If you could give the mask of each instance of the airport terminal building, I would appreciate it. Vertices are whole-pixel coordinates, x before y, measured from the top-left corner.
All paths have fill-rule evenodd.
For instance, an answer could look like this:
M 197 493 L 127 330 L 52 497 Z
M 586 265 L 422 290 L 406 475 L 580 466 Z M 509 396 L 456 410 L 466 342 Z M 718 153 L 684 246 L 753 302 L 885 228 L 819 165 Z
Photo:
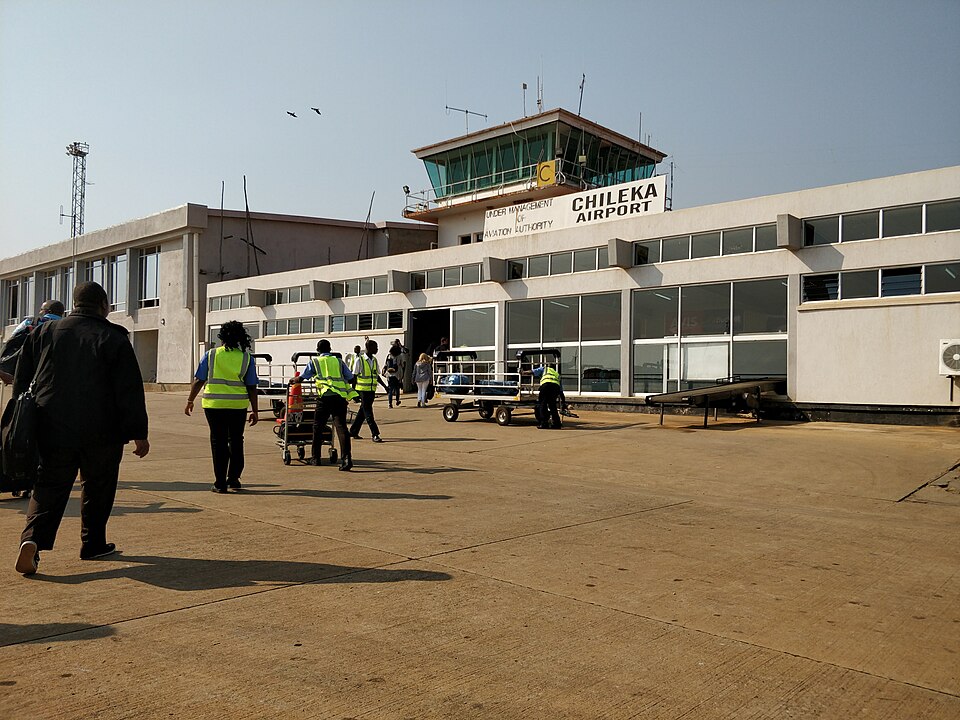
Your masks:
M 639 409 L 648 395 L 709 385 L 722 378 L 783 377 L 786 391 L 775 399 L 784 416 L 958 424 L 960 396 L 960 166 L 680 210 L 670 210 L 668 183 L 655 171 L 665 154 L 566 111 L 554 110 L 414 150 L 425 166 L 430 188 L 422 193 L 407 192 L 404 232 L 422 231 L 423 249 L 329 262 L 306 257 L 280 271 L 218 279 L 206 276 L 203 327 L 185 335 L 176 352 L 193 359 L 226 320 L 241 320 L 256 338 L 256 350 L 283 364 L 296 352 L 313 350 L 319 337 L 329 337 L 336 351 L 348 353 L 367 336 L 379 340 L 382 350 L 399 337 L 415 356 L 443 337 L 489 361 L 511 359 L 523 348 L 559 348 L 565 392 L 576 404 Z M 189 382 L 188 362 L 157 363 L 161 382 Z M 4 300 L 8 302 L 10 277 L 4 260 Z

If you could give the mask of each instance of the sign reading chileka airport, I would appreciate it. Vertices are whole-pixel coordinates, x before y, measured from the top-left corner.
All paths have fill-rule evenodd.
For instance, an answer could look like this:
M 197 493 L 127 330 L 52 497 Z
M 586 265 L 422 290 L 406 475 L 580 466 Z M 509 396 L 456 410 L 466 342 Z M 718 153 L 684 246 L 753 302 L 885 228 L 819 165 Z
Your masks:
M 665 176 L 661 175 L 645 180 L 600 188 L 563 196 L 543 199 L 485 211 L 484 240 L 493 240 L 569 228 L 585 226 L 613 220 L 632 218 L 665 212 Z

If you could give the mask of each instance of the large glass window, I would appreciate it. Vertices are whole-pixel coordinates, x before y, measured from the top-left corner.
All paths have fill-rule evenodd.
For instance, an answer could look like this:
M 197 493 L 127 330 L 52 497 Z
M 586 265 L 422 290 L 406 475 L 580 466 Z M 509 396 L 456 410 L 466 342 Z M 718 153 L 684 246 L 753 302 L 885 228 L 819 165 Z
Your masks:
M 127 301 L 128 280 L 127 265 L 127 255 L 123 253 L 114 256 L 110 258 L 109 269 L 110 280 L 109 285 L 109 295 L 112 311 L 122 311 L 126 309 Z
M 742 229 L 724 230 L 722 236 L 722 249 L 723 255 L 728 255 L 752 252 L 753 248 L 753 228 L 740 228 Z
M 675 287 L 635 291 L 632 296 L 633 302 L 632 315 L 633 339 L 652 339 L 677 336 L 679 299 L 679 289 Z
M 635 344 L 633 348 L 634 353 L 633 366 L 633 393 L 657 393 L 668 392 L 678 389 L 677 385 L 679 365 L 679 346 L 675 343 Z
M 922 205 L 916 205 L 897 208 L 884 209 L 882 214 L 883 236 L 890 237 L 917 234 L 922 233 Z
M 620 340 L 620 316 L 621 298 L 620 293 L 607 293 L 598 295 L 585 295 L 581 297 L 581 340 L 589 341 L 600 340 Z
M 86 262 L 84 277 L 86 282 L 95 282 L 105 288 L 107 287 L 106 274 L 106 262 L 102 257 Z
M 54 299 L 58 299 L 60 295 L 57 283 L 58 275 L 56 271 L 48 271 L 41 274 L 41 280 L 42 286 L 41 291 L 43 300 Z
M 426 272 L 426 286 L 428 289 L 439 288 L 443 286 L 443 269 L 433 269 Z
M 660 239 L 656 240 L 644 241 L 636 243 L 634 247 L 635 255 L 634 264 L 637 265 L 651 264 L 660 262 Z
M 733 321 L 735 334 L 751 334 L 756 333 L 787 332 L 787 283 L 785 277 L 766 280 L 737 282 L 733 283 Z
M 14 324 L 19 322 L 20 306 L 20 286 L 17 280 L 6 281 L 7 290 L 6 297 L 6 306 L 7 310 L 6 315 L 7 324 Z
M 574 252 L 574 272 L 579 272 L 592 271 L 597 269 L 597 253 L 596 249 L 587 249 L 585 250 L 579 250 Z
M 496 320 L 496 311 L 494 307 L 456 309 L 452 311 L 452 330 L 451 347 L 463 348 L 490 347 L 495 346 Z
M 926 233 L 954 230 L 960 229 L 960 200 L 951 200 L 951 201 L 932 203 L 928 204 L 926 208 L 927 212 Z
M 802 282 L 802 302 L 814 301 L 835 300 L 839 298 L 839 277 L 838 273 L 831 273 L 822 275 L 808 276 L 804 276 Z
M 556 253 L 550 256 L 550 260 L 551 266 L 550 273 L 554 275 L 559 274 L 566 274 L 572 272 L 572 253 L 568 252 Z
M 807 220 L 803 222 L 804 238 L 804 245 L 809 246 L 822 245 L 836 243 L 839 241 L 839 216 L 831 216 L 829 217 Z
M 760 377 L 782 376 L 787 377 L 787 344 L 785 340 L 762 340 L 758 341 L 733 342 L 732 375 L 746 379 Z
M 682 384 L 685 389 L 690 389 L 714 384 L 718 381 L 729 376 L 729 365 L 730 343 L 726 342 L 707 342 L 703 343 L 684 343 L 682 349 Z
M 459 266 L 445 268 L 443 269 L 444 279 L 444 287 L 459 286 L 461 283 L 461 275 Z
M 916 267 L 882 269 L 881 274 L 881 296 L 886 297 L 921 294 L 921 267 Z
M 688 259 L 690 255 L 689 244 L 690 236 L 679 236 L 681 237 L 664 238 L 662 241 L 661 260 L 665 262 L 668 261 L 683 260 Z
M 769 225 L 757 226 L 755 229 L 756 236 L 755 241 L 755 252 L 777 249 L 777 228 L 776 224 L 767 224 Z
M 925 266 L 925 284 L 924 288 L 926 293 L 960 292 L 960 262 L 935 264 Z
M 543 301 L 543 343 L 578 341 L 579 337 L 579 296 L 568 296 L 545 299 Z
M 547 276 L 550 272 L 550 257 L 547 255 L 529 257 L 527 268 L 527 276 L 532 277 Z
M 580 388 L 581 392 L 620 392 L 620 344 L 595 346 L 585 345 L 581 348 L 581 379 Z
M 869 211 L 869 212 L 846 214 L 842 216 L 842 238 L 843 242 L 857 241 L 867 239 L 879 238 L 879 211 Z
M 681 334 L 685 336 L 698 335 L 711 335 L 730 334 L 730 283 L 712 285 L 686 286 L 681 289 Z
M 478 264 L 472 264 L 470 265 L 466 265 L 462 267 L 462 284 L 476 284 L 481 282 L 481 266 Z
M 532 300 L 528 301 L 520 301 L 507 303 L 507 338 L 508 344 L 525 344 L 540 343 L 540 309 L 541 304 L 539 300 Z
M 159 305 L 160 269 L 160 251 L 159 247 L 141 249 L 139 258 L 138 307 L 154 307 Z
M 840 291 L 842 299 L 870 298 L 878 297 L 878 288 L 879 274 L 877 270 L 865 270 L 863 271 L 849 271 L 841 273 L 841 286 Z
M 73 297 L 73 293 L 75 286 L 75 280 L 74 265 L 65 266 L 62 276 L 63 291 L 61 295 L 66 311 L 72 310 Z
M 697 258 L 712 257 L 720 255 L 720 232 L 712 232 L 710 233 L 696 234 L 691 237 L 691 258 Z

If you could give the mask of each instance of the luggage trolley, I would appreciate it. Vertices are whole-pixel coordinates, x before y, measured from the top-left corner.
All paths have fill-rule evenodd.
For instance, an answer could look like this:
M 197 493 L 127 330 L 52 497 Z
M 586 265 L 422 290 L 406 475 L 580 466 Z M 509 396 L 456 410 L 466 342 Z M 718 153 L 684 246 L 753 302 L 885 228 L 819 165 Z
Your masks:
M 288 466 L 293 460 L 291 448 L 295 448 L 297 460 L 302 463 L 306 463 L 306 447 L 312 445 L 316 410 L 319 398 L 313 380 L 297 384 L 286 383 L 286 397 L 282 407 L 282 413 L 278 418 L 273 432 L 278 436 L 276 443 L 281 449 L 283 463 Z M 332 426 L 329 422 L 321 431 L 321 438 L 325 444 L 329 443 L 329 464 L 337 464 L 338 453 L 332 442 L 333 436 Z M 295 373 L 304 369 L 312 357 L 320 354 L 315 352 L 296 352 L 291 359 Z M 299 364 L 299 360 L 304 357 L 308 358 L 306 363 Z M 348 410 L 348 422 L 351 418 L 352 411 Z M 333 353 L 339 360 L 342 356 L 338 353 Z
M 542 364 L 559 370 L 560 349 L 521 349 L 513 361 L 479 361 L 474 351 L 441 351 L 434 362 L 436 392 L 447 401 L 442 410 L 444 419 L 449 422 L 455 422 L 461 412 L 476 411 L 482 419 L 494 418 L 500 426 L 510 425 L 513 414 L 519 409 L 531 409 L 537 415 L 539 380 L 533 376 L 533 369 Z M 563 412 L 567 417 L 577 417 L 573 413 Z

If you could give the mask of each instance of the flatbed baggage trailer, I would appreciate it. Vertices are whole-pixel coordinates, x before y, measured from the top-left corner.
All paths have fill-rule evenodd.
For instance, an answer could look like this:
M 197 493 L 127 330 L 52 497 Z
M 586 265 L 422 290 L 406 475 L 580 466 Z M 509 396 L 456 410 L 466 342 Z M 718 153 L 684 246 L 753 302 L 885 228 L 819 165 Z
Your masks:
M 707 427 L 709 412 L 712 406 L 716 415 L 719 405 L 736 410 L 744 408 L 750 410 L 759 424 L 760 420 L 760 408 L 762 397 L 767 394 L 780 394 L 786 391 L 786 379 L 782 377 L 763 377 L 744 380 L 739 375 L 726 378 L 719 378 L 714 385 L 687 390 L 650 395 L 645 398 L 648 405 L 660 405 L 660 424 L 663 424 L 664 409 L 666 405 L 677 406 L 704 407 L 703 427 Z
M 483 420 L 494 418 L 500 426 L 508 425 L 516 411 L 530 409 L 536 417 L 539 398 L 539 378 L 533 377 L 533 370 L 542 364 L 559 370 L 560 354 L 559 349 L 532 349 L 519 351 L 515 360 L 501 361 L 482 361 L 474 351 L 441 351 L 434 361 L 434 384 L 436 393 L 446 401 L 442 409 L 444 419 L 449 422 L 456 421 L 460 413 L 476 411 Z
M 312 379 L 295 385 L 286 381 L 286 396 L 282 406 L 282 411 L 273 430 L 279 439 L 275 442 L 282 450 L 281 456 L 284 464 L 289 466 L 293 459 L 291 448 L 294 448 L 299 462 L 306 463 L 306 447 L 312 445 L 316 411 L 319 398 L 316 391 L 315 384 Z M 291 359 L 291 376 L 304 370 L 309 359 L 319 354 L 315 352 L 296 352 Z M 321 437 L 324 443 L 329 445 L 329 452 L 328 456 L 330 464 L 336 464 L 339 455 L 332 442 L 333 431 L 329 420 L 327 426 L 321 429 Z M 348 410 L 348 422 L 351 418 L 353 412 Z M 300 364 L 300 358 L 308 358 L 306 362 Z M 340 353 L 333 353 L 336 357 L 341 358 Z

